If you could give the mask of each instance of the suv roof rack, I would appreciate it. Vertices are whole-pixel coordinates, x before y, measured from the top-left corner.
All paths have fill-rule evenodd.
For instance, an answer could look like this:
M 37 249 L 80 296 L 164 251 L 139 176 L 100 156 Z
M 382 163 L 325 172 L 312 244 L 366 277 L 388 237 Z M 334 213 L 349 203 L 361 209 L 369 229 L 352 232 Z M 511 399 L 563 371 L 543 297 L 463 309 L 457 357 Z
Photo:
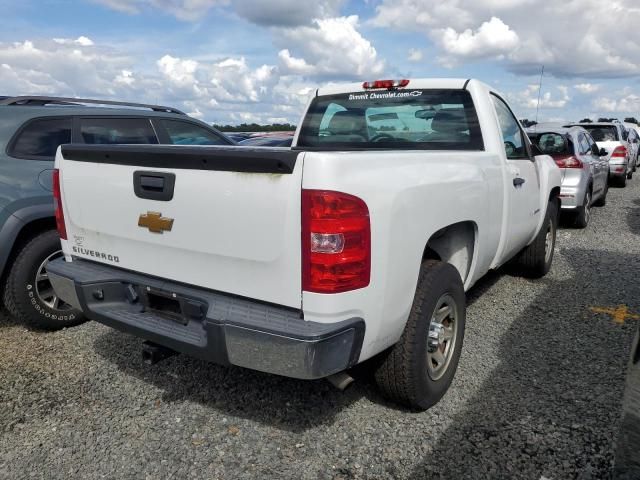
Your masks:
M 105 105 L 122 106 L 140 108 L 147 108 L 157 112 L 164 112 L 185 115 L 187 114 L 175 108 L 165 106 L 139 103 L 103 100 L 67 97 L 41 96 L 15 96 L 13 97 L 0 97 L 0 105 L 21 105 L 30 106 L 28 105 L 43 106 L 48 104 L 63 105 L 69 105 L 90 104 Z

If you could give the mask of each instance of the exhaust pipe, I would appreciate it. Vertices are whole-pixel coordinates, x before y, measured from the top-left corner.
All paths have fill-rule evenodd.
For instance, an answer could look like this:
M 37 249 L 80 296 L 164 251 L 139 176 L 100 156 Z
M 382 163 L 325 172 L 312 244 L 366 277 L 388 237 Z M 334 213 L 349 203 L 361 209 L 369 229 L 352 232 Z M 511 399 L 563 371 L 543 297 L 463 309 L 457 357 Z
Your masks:
M 148 365 L 153 365 L 165 359 L 177 354 L 177 352 L 171 349 L 155 343 L 147 341 L 143 342 L 142 356 L 143 362 Z
M 345 372 L 339 372 L 332 375 L 326 377 L 326 380 L 339 390 L 343 391 L 347 388 L 354 382 L 354 378 Z

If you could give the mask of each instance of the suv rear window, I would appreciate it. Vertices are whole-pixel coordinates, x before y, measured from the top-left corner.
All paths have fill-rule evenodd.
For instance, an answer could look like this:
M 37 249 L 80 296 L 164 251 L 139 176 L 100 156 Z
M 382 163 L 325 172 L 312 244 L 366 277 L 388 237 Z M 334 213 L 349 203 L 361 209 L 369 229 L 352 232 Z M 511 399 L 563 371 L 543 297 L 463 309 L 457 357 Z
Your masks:
M 588 131 L 596 142 L 613 141 L 619 141 L 618 130 L 615 126 L 601 125 L 579 125 Z
M 552 155 L 574 155 L 574 148 L 573 143 L 568 136 L 560 133 L 552 132 L 544 132 L 542 133 L 529 133 L 528 135 L 531 143 L 537 146 L 543 154 Z
M 37 119 L 29 122 L 19 133 L 17 137 L 12 143 L 9 149 L 9 155 L 19 158 L 43 160 L 53 160 L 58 146 L 62 144 L 71 143 L 71 118 L 47 118 L 45 119 Z
M 327 96 L 316 97 L 312 102 L 304 120 L 297 146 L 316 147 L 322 149 L 406 149 L 457 150 L 483 150 L 483 144 L 478 118 L 469 92 L 465 90 L 434 89 L 390 90 L 363 91 Z
M 141 118 L 80 118 L 80 133 L 83 142 L 87 144 L 158 144 L 157 138 L 149 120 Z

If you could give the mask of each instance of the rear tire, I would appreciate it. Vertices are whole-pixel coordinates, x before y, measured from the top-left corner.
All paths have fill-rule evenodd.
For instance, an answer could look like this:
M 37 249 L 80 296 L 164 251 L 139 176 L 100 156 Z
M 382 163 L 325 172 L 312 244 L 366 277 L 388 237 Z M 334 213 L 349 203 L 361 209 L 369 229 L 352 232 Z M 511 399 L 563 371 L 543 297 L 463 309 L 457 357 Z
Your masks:
M 4 292 L 4 304 L 9 313 L 19 321 L 24 321 L 34 327 L 49 330 L 55 330 L 76 325 L 85 321 L 80 312 L 58 299 L 53 290 L 46 274 L 46 263 L 61 254 L 60 240 L 56 231 L 50 230 L 37 235 L 22 247 L 9 271 Z
M 586 228 L 589 222 L 591 214 L 591 203 L 592 195 L 590 190 L 585 193 L 585 197 L 583 201 L 583 205 L 577 209 L 574 221 L 574 226 L 577 228 Z
M 540 230 L 534 241 L 521 252 L 515 262 L 515 270 L 518 275 L 530 278 L 540 278 L 546 275 L 551 267 L 555 248 L 558 219 L 558 204 L 555 198 L 548 203 L 544 221 Z
M 456 268 L 447 263 L 434 260 L 427 260 L 422 263 L 412 308 L 402 336 L 396 344 L 386 352 L 375 373 L 376 382 L 384 395 L 393 401 L 416 410 L 425 410 L 437 403 L 447 391 L 453 379 L 458 363 L 463 343 L 466 311 L 466 301 L 463 284 Z

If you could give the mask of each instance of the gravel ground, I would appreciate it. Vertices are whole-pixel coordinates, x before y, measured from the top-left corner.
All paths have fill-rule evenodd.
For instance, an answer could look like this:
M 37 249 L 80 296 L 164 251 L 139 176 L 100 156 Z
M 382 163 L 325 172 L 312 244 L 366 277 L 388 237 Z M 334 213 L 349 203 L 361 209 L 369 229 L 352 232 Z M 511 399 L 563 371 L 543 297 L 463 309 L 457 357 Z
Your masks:
M 140 340 L 94 323 L 55 333 L 34 332 L 0 313 L 0 478 L 91 479 L 95 478 L 322 479 L 444 478 L 603 479 L 610 475 L 629 348 L 636 320 L 617 325 L 609 315 L 593 313 L 589 308 L 627 305 L 632 313 L 640 312 L 637 275 L 640 259 L 640 181 L 634 179 L 626 189 L 610 189 L 608 206 L 594 210 L 592 224 L 584 231 L 562 228 L 552 271 L 544 280 L 528 281 L 499 272 L 490 274 L 470 292 L 465 344 L 458 372 L 450 391 L 438 405 L 424 413 L 410 413 L 384 401 L 365 375 L 343 394 L 322 381 L 302 382 L 235 368 L 224 368 L 178 355 L 152 367 L 141 363 Z

